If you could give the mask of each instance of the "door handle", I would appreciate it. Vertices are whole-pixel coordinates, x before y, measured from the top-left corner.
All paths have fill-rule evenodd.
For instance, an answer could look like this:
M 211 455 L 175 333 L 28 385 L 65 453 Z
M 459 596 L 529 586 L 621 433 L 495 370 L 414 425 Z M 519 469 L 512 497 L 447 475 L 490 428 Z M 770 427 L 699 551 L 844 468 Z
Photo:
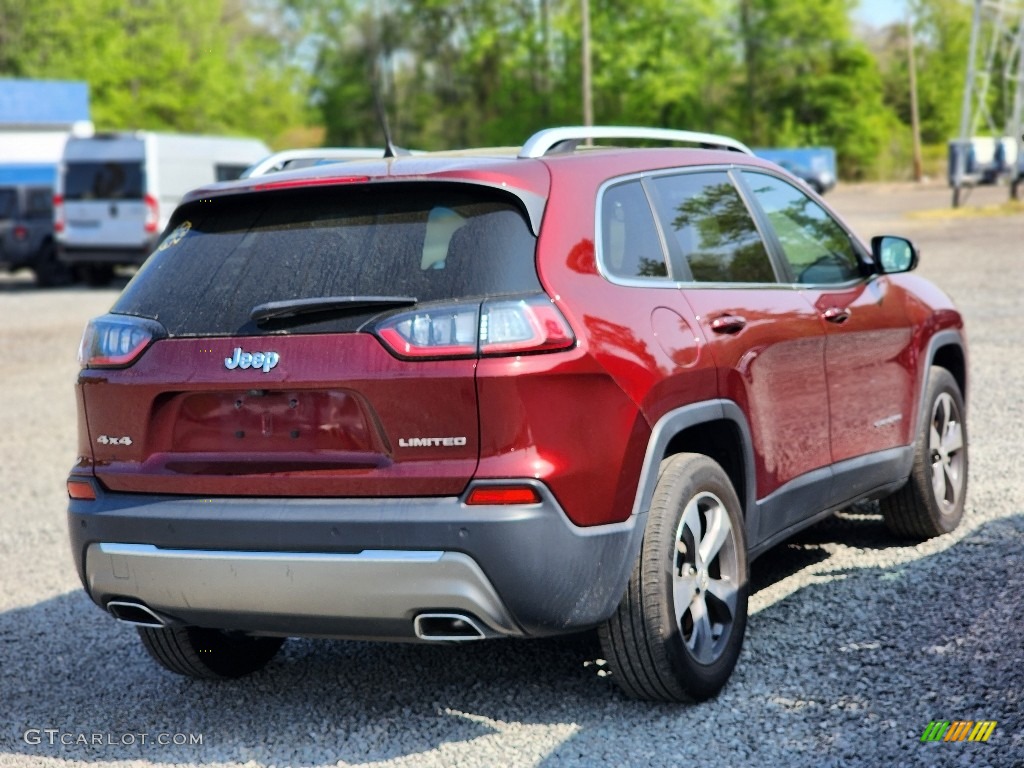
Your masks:
M 837 324 L 841 324 L 846 322 L 850 318 L 851 314 L 849 310 L 845 308 L 832 307 L 825 310 L 822 314 L 822 316 L 826 321 Z
M 716 333 L 727 334 L 733 334 L 738 332 L 744 328 L 748 321 L 744 317 L 736 315 L 724 315 L 713 320 L 710 325 L 712 331 Z

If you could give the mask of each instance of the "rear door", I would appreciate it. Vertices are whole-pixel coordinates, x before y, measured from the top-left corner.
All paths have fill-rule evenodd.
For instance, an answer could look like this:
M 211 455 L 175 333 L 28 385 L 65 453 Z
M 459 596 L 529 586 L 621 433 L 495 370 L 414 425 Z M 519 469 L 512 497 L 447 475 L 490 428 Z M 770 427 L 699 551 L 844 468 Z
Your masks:
M 65 227 L 64 242 L 71 248 L 115 248 L 138 249 L 145 247 L 148 235 L 145 228 L 148 212 L 144 200 L 146 193 L 145 141 L 135 138 L 115 137 L 69 141 L 62 169 L 62 195 L 64 203 Z
M 127 370 L 84 370 L 80 381 L 87 412 L 96 474 L 109 489 L 128 491 L 223 495 L 298 496 L 410 496 L 459 494 L 473 474 L 480 453 L 475 379 L 478 308 L 485 297 L 534 293 L 541 290 L 534 265 L 535 239 L 516 203 L 506 194 L 467 184 L 393 183 L 248 194 L 182 206 L 168 234 L 113 308 L 118 317 L 158 321 L 167 332 Z M 305 311 L 325 297 L 340 298 L 341 307 Z M 390 344 L 380 326 L 387 319 L 396 339 L 411 339 L 410 345 Z M 266 307 L 288 307 L 276 316 Z
M 767 510 L 751 540 L 757 541 L 813 512 L 829 487 L 828 404 L 825 382 L 824 333 L 816 312 L 795 292 L 779 282 L 775 266 L 756 225 L 728 170 L 661 175 L 650 180 L 673 262 L 673 271 L 685 277 L 682 293 L 698 319 L 717 366 L 719 395 L 738 404 L 747 416 L 754 445 L 758 499 L 763 499 L 794 480 L 820 469 L 823 482 L 809 486 L 803 505 Z

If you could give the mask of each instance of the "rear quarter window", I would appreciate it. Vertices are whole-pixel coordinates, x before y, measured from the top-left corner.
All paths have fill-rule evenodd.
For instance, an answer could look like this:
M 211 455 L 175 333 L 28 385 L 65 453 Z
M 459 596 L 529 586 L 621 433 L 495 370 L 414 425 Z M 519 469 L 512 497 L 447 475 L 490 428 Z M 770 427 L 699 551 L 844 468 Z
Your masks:
M 632 180 L 609 187 L 603 194 L 601 204 L 601 228 L 600 257 L 603 268 L 613 278 L 633 279 L 668 278 L 668 269 L 664 250 L 647 196 L 640 180 Z
M 249 194 L 190 204 L 179 209 L 161 243 L 115 305 L 112 311 L 157 319 L 172 336 L 354 331 L 374 312 L 310 320 L 294 328 L 260 328 L 249 318 L 253 307 L 267 302 L 330 296 L 411 296 L 421 303 L 532 293 L 540 290 L 534 259 L 536 242 L 517 203 L 504 193 L 464 184 L 391 183 Z

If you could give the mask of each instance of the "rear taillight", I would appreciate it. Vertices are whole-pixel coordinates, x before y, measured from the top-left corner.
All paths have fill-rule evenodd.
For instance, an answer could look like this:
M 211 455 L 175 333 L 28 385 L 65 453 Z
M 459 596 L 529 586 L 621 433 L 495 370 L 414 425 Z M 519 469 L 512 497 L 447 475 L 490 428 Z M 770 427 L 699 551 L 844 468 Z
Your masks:
M 12 233 L 15 240 L 22 241 L 26 240 L 28 238 L 29 234 L 28 228 L 22 225 L 14 226 Z
M 146 208 L 146 213 L 144 225 L 145 232 L 150 233 L 156 233 L 159 228 L 159 207 L 157 199 L 153 196 L 148 194 L 144 197 L 144 201 Z
M 393 316 L 377 327 L 378 336 L 399 356 L 419 358 L 426 357 L 473 357 L 477 355 L 479 327 L 479 303 L 463 305 L 447 306 L 415 311 Z
M 567 321 L 547 296 L 540 295 L 522 299 L 486 300 L 480 303 L 427 307 L 391 316 L 376 327 L 376 333 L 389 349 L 401 358 L 453 358 L 529 354 L 567 349 L 575 345 L 575 337 Z
M 78 354 L 79 364 L 84 368 L 117 368 L 129 366 L 137 360 L 153 341 L 166 336 L 166 330 L 156 321 L 129 316 L 108 314 L 91 320 L 87 326 L 82 338 Z
M 65 219 L 64 198 L 60 195 L 54 195 L 53 201 L 54 229 L 56 233 L 62 233 L 65 229 Z
M 480 351 L 483 356 L 541 352 L 565 349 L 575 345 L 575 338 L 565 318 L 546 296 L 517 300 L 487 301 L 483 302 L 480 330 Z

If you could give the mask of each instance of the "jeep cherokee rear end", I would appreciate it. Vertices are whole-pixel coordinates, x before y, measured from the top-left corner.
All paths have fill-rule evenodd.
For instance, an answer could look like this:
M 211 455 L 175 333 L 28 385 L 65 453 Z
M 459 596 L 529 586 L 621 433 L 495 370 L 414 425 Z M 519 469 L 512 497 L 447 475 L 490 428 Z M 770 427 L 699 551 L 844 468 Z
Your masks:
M 71 502 L 78 568 L 94 600 L 123 617 L 252 632 L 400 638 L 547 634 L 597 623 L 611 611 L 628 571 L 634 525 L 627 524 L 640 461 L 624 459 L 649 433 L 637 408 L 579 345 L 567 320 L 541 286 L 535 264 L 536 237 L 528 208 L 546 194 L 546 175 L 538 163 L 496 162 L 488 174 L 519 186 L 512 191 L 447 170 L 445 181 L 376 178 L 254 185 L 243 193 L 198 198 L 180 208 L 161 246 L 106 316 L 93 321 L 83 342 L 83 368 L 78 387 L 81 414 L 80 461 L 72 478 L 98 498 Z M 621 523 L 595 534 L 578 526 L 612 521 Z M 575 451 L 582 442 L 594 461 L 580 462 Z M 589 572 L 591 584 L 581 600 L 579 576 Z M 625 478 L 604 470 L 625 464 Z

